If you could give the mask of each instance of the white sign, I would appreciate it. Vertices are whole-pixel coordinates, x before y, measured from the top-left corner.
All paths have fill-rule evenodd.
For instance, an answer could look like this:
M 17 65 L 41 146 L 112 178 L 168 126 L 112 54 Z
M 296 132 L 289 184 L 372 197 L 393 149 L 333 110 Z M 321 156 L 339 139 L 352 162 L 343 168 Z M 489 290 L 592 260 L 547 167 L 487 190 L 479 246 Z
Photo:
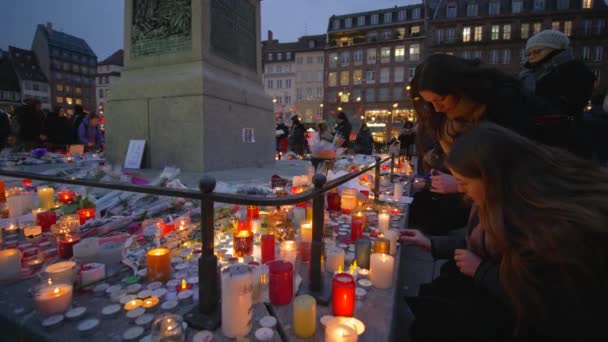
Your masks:
M 146 140 L 130 140 L 126 157 L 124 165 L 124 168 L 129 169 L 140 169 L 142 161 L 145 148 Z
M 243 143 L 255 143 L 254 129 L 252 128 L 243 128 L 242 133 L 242 139 Z

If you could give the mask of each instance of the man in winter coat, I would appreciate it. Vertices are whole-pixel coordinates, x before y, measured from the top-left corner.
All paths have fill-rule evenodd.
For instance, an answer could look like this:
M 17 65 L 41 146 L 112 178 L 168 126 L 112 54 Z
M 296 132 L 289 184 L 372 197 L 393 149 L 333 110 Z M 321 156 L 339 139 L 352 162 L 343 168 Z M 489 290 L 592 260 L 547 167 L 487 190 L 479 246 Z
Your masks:
M 72 133 L 72 125 L 69 118 L 67 116 L 65 109 L 62 107 L 57 106 L 53 112 L 47 117 L 47 121 L 46 130 L 49 142 L 53 144 L 55 147 L 63 149 L 68 145 L 73 144 Z
M 363 123 L 357 135 L 356 140 L 354 146 L 354 152 L 360 154 L 371 155 L 373 148 L 373 138 L 371 132 L 366 124 L 367 123 Z
M 289 134 L 289 129 L 281 117 L 277 117 L 276 122 L 276 129 L 275 133 L 276 139 L 276 151 L 279 152 L 286 153 L 287 151 L 288 143 L 287 139 Z
M 24 147 L 29 150 L 37 147 L 46 140 L 46 136 L 44 133 L 44 115 L 41 109 L 41 104 L 39 100 L 34 100 L 20 107 L 16 110 L 16 118 L 19 127 L 18 136 L 19 141 L 24 144 Z
M 350 135 L 352 130 L 352 126 L 344 112 L 339 112 L 337 119 L 337 125 L 335 131 L 335 136 L 340 136 L 344 139 L 344 143 L 340 147 L 346 148 L 350 147 Z
M 9 120 L 8 114 L 1 110 L 0 111 L 0 150 L 4 149 L 8 144 L 8 139 L 11 133 L 10 122 L 10 118 Z
M 104 141 L 99 124 L 99 117 L 93 113 L 88 116 L 84 118 L 78 130 L 79 143 L 84 145 L 89 149 L 103 148 Z
M 289 145 L 290 150 L 299 155 L 303 155 L 306 151 L 306 146 L 307 144 L 305 136 L 306 131 L 304 125 L 300 121 L 299 116 L 295 114 L 291 116 L 292 124 L 289 135 L 288 139 Z

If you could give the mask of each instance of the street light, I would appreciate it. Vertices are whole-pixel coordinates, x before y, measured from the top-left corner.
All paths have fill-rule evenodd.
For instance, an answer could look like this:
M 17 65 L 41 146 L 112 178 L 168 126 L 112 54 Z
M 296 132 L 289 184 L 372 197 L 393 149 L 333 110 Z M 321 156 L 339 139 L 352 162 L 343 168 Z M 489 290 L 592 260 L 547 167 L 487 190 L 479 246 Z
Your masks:
M 394 103 L 393 106 L 393 108 L 397 108 L 398 107 L 398 103 Z
M 275 99 L 274 97 L 272 100 L 273 103 L 276 103 L 277 101 L 276 97 Z
M 361 97 L 360 96 L 356 98 L 356 101 L 359 102 L 361 101 Z
M 319 105 L 322 109 L 324 106 L 324 104 L 322 103 Z
M 342 107 L 338 107 L 337 109 L 338 111 L 342 111 L 343 108 Z

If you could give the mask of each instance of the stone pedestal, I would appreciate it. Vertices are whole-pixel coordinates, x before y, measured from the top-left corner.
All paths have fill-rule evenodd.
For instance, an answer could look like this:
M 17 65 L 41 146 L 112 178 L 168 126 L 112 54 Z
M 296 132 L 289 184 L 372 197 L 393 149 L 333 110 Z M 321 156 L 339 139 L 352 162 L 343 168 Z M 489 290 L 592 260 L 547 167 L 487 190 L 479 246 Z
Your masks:
M 125 58 L 121 80 L 112 87 L 106 110 L 106 148 L 109 161 L 122 164 L 130 139 L 146 139 L 145 167 L 161 168 L 167 165 L 174 165 L 189 171 L 206 171 L 253 166 L 273 162 L 275 145 L 272 100 L 265 94 L 261 81 L 260 0 L 125 0 Z M 255 142 L 243 142 L 243 128 L 253 128 Z

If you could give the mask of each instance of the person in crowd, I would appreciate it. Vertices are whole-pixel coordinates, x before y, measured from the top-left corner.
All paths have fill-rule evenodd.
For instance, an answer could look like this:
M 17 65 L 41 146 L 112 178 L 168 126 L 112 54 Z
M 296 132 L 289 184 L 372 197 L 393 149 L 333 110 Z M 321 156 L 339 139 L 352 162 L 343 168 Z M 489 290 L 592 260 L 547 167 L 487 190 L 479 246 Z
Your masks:
M 360 154 L 371 155 L 373 148 L 373 138 L 370 130 L 365 122 L 361 126 L 361 127 L 356 137 L 354 148 L 354 153 Z
M 8 146 L 9 137 L 11 136 L 11 125 L 9 117 L 7 113 L 1 110 L 0 111 L 0 150 L 1 150 Z
M 322 122 L 318 124 L 319 134 L 319 139 L 328 142 L 333 142 L 333 136 L 330 131 L 328 126 L 326 122 Z
M 339 136 L 343 138 L 344 142 L 338 147 L 349 148 L 350 146 L 350 137 L 352 129 L 352 126 L 348 119 L 346 114 L 343 112 L 339 112 L 337 116 L 337 124 L 335 128 L 335 136 Z
M 307 143 L 305 135 L 306 131 L 305 127 L 301 122 L 299 116 L 296 114 L 291 115 L 292 125 L 290 130 L 288 139 L 289 145 L 289 149 L 298 155 L 304 155 L 307 150 Z
M 41 102 L 37 100 L 29 100 L 26 104 L 16 109 L 16 119 L 18 123 L 19 130 L 18 131 L 18 139 L 25 149 L 29 150 L 40 146 L 47 138 L 44 132 L 44 115 L 41 109 Z
M 537 120 L 538 140 L 549 145 L 562 147 L 587 157 L 592 153 L 592 147 L 587 139 L 588 135 L 581 117 L 584 109 L 592 95 L 595 78 L 590 69 L 582 62 L 575 59 L 572 51 L 568 49 L 569 39 L 564 33 L 556 30 L 546 30 L 538 33 L 529 38 L 526 44 L 526 52 L 527 60 L 519 77 L 526 91 L 540 103 L 545 110 L 538 114 Z
M 406 158 L 411 159 L 412 154 L 411 150 L 414 143 L 415 133 L 414 124 L 410 121 L 406 121 L 401 131 L 399 136 L 400 146 L 400 154 L 406 156 Z
M 403 241 L 430 250 L 435 257 L 454 259 L 445 265 L 439 278 L 420 290 L 420 297 L 407 299 L 416 318 L 411 330 L 414 341 L 568 341 L 607 340 L 608 334 L 602 324 L 608 313 L 608 200 L 608 170 L 563 150 L 538 144 L 507 129 L 491 123 L 483 123 L 457 140 L 447 157 L 446 164 L 458 181 L 459 190 L 471 199 L 477 209 L 473 214 L 467 237 L 427 237 L 417 230 L 408 230 Z M 452 268 L 451 275 L 445 277 L 445 266 Z
M 92 113 L 85 117 L 82 121 L 78 130 L 79 143 L 85 145 L 86 148 L 91 149 L 99 149 L 103 148 L 104 142 L 103 136 L 100 127 L 99 118 L 96 114 Z
M 67 115 L 65 108 L 57 106 L 47 119 L 46 132 L 47 130 L 48 141 L 58 148 L 65 149 L 68 145 L 72 144 L 72 125 Z
M 277 116 L 276 121 L 276 150 L 277 152 L 286 153 L 288 146 L 288 142 L 289 128 L 284 124 L 282 116 Z
M 71 118 L 71 120 L 73 131 L 73 142 L 79 144 L 80 142 L 79 131 L 81 124 L 87 115 L 82 106 L 78 105 L 75 105 L 74 108 L 73 114 Z

